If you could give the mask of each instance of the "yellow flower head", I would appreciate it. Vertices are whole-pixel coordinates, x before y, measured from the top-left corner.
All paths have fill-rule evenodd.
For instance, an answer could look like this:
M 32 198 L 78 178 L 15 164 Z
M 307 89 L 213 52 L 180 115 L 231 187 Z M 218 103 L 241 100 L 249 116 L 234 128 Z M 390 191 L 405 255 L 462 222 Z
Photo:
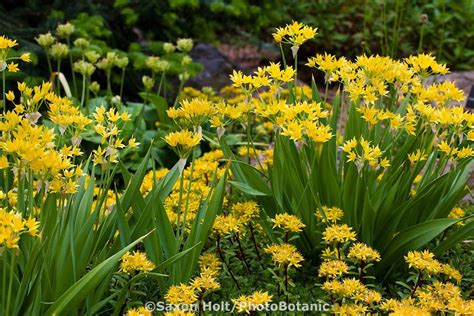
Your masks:
M 293 266 L 297 268 L 301 266 L 303 259 L 302 255 L 298 252 L 295 246 L 287 243 L 281 244 L 274 244 L 266 247 L 264 252 L 271 254 L 273 259 L 274 263 L 280 267 L 282 266 L 286 266 L 290 267 Z
M 166 143 L 174 149 L 178 155 L 182 158 L 186 157 L 189 153 L 190 149 L 191 149 L 199 144 L 201 140 L 201 135 L 185 130 L 177 132 L 173 132 L 167 135 L 165 138 Z
M 363 243 L 358 242 L 358 243 L 353 244 L 349 251 L 348 257 L 357 261 L 367 262 L 376 261 L 376 262 L 381 260 L 379 252 L 370 247 Z
M 277 214 L 274 219 L 272 219 L 273 224 L 274 222 L 273 228 L 277 227 L 289 232 L 300 232 L 305 226 L 298 217 L 285 213 L 281 213 L 283 214 Z
M 148 272 L 154 270 L 155 266 L 152 262 L 148 260 L 145 253 L 137 251 L 133 252 L 134 253 L 127 252 L 121 259 L 120 271 L 130 274 L 136 271 Z
M 325 229 L 323 233 L 323 239 L 328 243 L 334 243 L 332 242 L 342 243 L 356 240 L 356 234 L 351 227 L 350 227 L 346 224 L 339 225 L 337 224 L 333 224 Z

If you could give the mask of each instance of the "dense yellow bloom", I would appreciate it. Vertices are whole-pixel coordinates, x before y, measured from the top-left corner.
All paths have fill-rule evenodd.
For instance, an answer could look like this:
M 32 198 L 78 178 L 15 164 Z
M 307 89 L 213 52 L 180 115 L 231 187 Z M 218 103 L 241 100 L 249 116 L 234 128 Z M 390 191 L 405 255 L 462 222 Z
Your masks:
M 423 252 L 417 251 L 411 251 L 405 256 L 405 260 L 409 265 L 410 268 L 414 268 L 421 271 L 428 273 L 430 275 L 435 274 L 439 274 L 442 269 L 441 263 L 434 258 L 434 254 L 427 250 L 421 251 Z
M 267 293 L 269 292 L 256 291 L 250 295 L 246 296 L 247 295 L 242 295 L 235 299 L 231 299 L 236 308 L 238 313 L 245 313 L 250 314 L 251 311 L 259 310 L 259 306 L 264 305 L 271 302 L 272 296 Z
M 185 130 L 182 131 L 169 133 L 165 138 L 166 143 L 170 146 L 174 148 L 180 157 L 184 157 L 189 151 L 191 149 L 199 144 L 201 140 L 201 136 L 199 134 L 195 133 Z
M 340 304 L 335 304 L 332 310 L 333 311 L 335 315 L 348 316 L 353 316 L 366 315 L 368 308 L 367 306 L 356 304 L 344 304 L 338 305 Z
M 154 270 L 155 266 L 152 262 L 148 260 L 145 253 L 137 251 L 132 253 L 128 252 L 122 256 L 121 260 L 120 271 L 130 274 L 137 271 L 148 272 Z
M 330 293 L 339 297 L 346 297 L 348 298 L 355 297 L 361 294 L 366 293 L 367 289 L 359 280 L 352 278 L 347 278 L 341 281 L 335 279 L 327 281 L 323 284 L 322 289 Z
M 334 223 L 343 218 L 344 213 L 340 208 L 336 207 L 331 207 L 323 206 L 322 209 L 325 216 L 324 218 L 323 216 L 319 210 L 317 210 L 315 214 L 317 218 L 321 220 L 322 223 Z
M 344 261 L 340 260 L 330 260 L 328 261 L 324 261 L 321 265 L 319 269 L 319 276 L 322 277 L 335 278 L 343 275 L 349 272 L 349 268 L 348 266 Z
M 266 247 L 265 252 L 272 255 L 272 259 L 276 265 L 280 266 L 278 267 L 287 266 L 289 267 L 293 266 L 297 268 L 301 266 L 303 259 L 302 255 L 298 252 L 295 246 L 287 243 L 281 244 L 274 244 Z
M 287 43 L 292 45 L 296 47 L 300 46 L 306 41 L 314 38 L 317 34 L 317 28 L 314 28 L 295 21 L 291 24 L 289 24 L 282 28 L 277 28 L 273 34 L 274 40 L 278 43 Z
M 216 254 L 212 253 L 208 253 L 201 255 L 199 259 L 199 263 L 201 270 L 205 270 L 212 273 L 217 274 L 222 264 L 222 263 Z
M 240 221 L 241 224 L 245 224 L 259 216 L 260 209 L 255 201 L 247 201 L 245 202 L 238 202 L 232 205 L 231 210 L 231 214 Z
M 285 231 L 292 232 L 300 232 L 306 225 L 302 223 L 300 219 L 296 216 L 285 213 L 281 213 L 283 214 L 277 214 L 274 219 L 272 219 L 273 224 L 274 222 L 273 228 L 277 228 L 275 227 L 281 228 Z
M 193 286 L 184 284 L 174 285 L 170 287 L 168 291 L 164 297 L 166 301 L 171 304 L 182 305 L 190 305 L 195 303 L 197 299 L 197 295 L 196 294 Z
M 0 207 L 0 248 L 4 246 L 11 249 L 18 249 L 18 244 L 20 237 L 23 233 L 27 233 L 34 237 L 38 237 L 38 231 L 39 223 L 33 218 L 23 219 L 21 214 L 13 211 L 8 212 L 4 209 Z
M 449 218 L 458 219 L 465 217 L 465 212 L 462 208 L 458 207 L 456 207 L 452 209 L 448 216 Z M 465 224 L 461 221 L 462 222 L 458 222 L 457 225 L 462 226 Z
M 11 48 L 19 44 L 17 42 L 16 40 L 12 40 L 3 35 L 1 36 L 0 37 L 0 49 L 4 49 Z
M 212 274 L 206 273 L 202 273 L 197 277 L 191 281 L 191 285 L 194 289 L 202 291 L 209 291 L 216 290 L 220 288 L 220 285 L 217 280 Z
M 324 230 L 323 235 L 323 239 L 328 243 L 334 243 L 332 242 L 342 243 L 356 240 L 356 234 L 351 227 L 350 228 L 347 224 L 337 225 L 339 224 L 334 224 L 330 226 L 329 226 Z
M 355 260 L 365 262 L 376 261 L 376 262 L 381 260 L 379 252 L 370 247 L 363 243 L 358 242 L 352 245 L 349 251 L 348 257 Z
M 171 108 L 167 110 L 167 113 L 170 118 L 188 123 L 192 126 L 199 126 L 208 118 L 212 116 L 216 113 L 216 109 L 210 101 L 204 99 L 194 98 L 190 100 L 182 100 L 179 108 Z
M 424 154 L 424 150 L 417 149 L 417 151 L 410 154 L 408 154 L 408 158 L 412 166 L 418 162 L 428 159 L 426 154 Z
M 137 307 L 139 308 L 129 309 L 125 315 L 126 316 L 151 316 L 154 314 L 145 307 Z
M 213 228 L 214 233 L 221 236 L 225 236 L 230 234 L 239 232 L 240 228 L 240 223 L 239 219 L 232 215 L 218 215 L 215 220 Z

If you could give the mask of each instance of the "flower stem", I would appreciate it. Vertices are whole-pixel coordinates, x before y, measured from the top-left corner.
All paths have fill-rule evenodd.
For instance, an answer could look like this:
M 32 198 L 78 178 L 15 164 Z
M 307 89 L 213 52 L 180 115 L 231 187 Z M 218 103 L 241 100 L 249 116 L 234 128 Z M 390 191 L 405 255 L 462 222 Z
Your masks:
M 220 237 L 218 234 L 217 239 L 217 250 L 220 258 L 226 267 L 228 272 L 236 286 L 240 291 L 241 288 L 230 267 L 224 257 L 222 251 L 220 244 Z

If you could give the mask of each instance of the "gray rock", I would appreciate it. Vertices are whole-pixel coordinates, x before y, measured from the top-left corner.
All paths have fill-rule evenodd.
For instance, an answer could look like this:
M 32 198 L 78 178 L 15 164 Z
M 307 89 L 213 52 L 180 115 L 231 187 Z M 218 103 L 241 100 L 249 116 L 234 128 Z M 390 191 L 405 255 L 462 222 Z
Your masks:
M 230 83 L 229 75 L 231 74 L 233 69 L 238 69 L 226 56 L 219 52 L 216 48 L 209 44 L 203 43 L 198 43 L 193 48 L 190 54 L 194 62 L 202 64 L 204 68 L 197 76 L 189 80 L 186 84 L 198 89 L 206 86 L 210 86 L 217 90 L 218 90 Z

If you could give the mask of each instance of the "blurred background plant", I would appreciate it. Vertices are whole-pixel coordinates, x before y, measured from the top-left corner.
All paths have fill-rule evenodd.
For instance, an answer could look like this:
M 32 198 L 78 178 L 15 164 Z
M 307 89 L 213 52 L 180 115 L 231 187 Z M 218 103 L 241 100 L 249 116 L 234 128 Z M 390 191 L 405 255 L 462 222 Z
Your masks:
M 49 3 L 42 1 L 21 1 L 5 0 L 0 5 L 0 27 L 6 34 L 30 43 L 34 47 L 32 37 L 53 28 L 60 22 L 72 21 L 76 27 L 78 36 L 95 38 L 102 43 L 121 50 L 128 51 L 132 42 L 145 43 L 155 40 L 166 42 L 180 37 L 191 37 L 201 42 L 222 43 L 250 43 L 258 47 L 272 47 L 270 34 L 273 26 L 285 23 L 292 19 L 298 20 L 310 25 L 317 25 L 321 31 L 318 41 L 307 47 L 308 51 L 324 51 L 340 56 L 353 57 L 364 53 L 389 55 L 393 57 L 402 57 L 422 51 L 432 53 L 441 62 L 447 63 L 451 69 L 471 69 L 474 61 L 474 30 L 469 27 L 474 21 L 474 3 L 469 0 L 452 1 L 440 0 L 391 0 L 315 1 L 261 0 L 257 1 L 241 0 L 162 0 L 141 1 L 119 0 L 104 2 L 84 1 L 72 3 L 60 0 Z

